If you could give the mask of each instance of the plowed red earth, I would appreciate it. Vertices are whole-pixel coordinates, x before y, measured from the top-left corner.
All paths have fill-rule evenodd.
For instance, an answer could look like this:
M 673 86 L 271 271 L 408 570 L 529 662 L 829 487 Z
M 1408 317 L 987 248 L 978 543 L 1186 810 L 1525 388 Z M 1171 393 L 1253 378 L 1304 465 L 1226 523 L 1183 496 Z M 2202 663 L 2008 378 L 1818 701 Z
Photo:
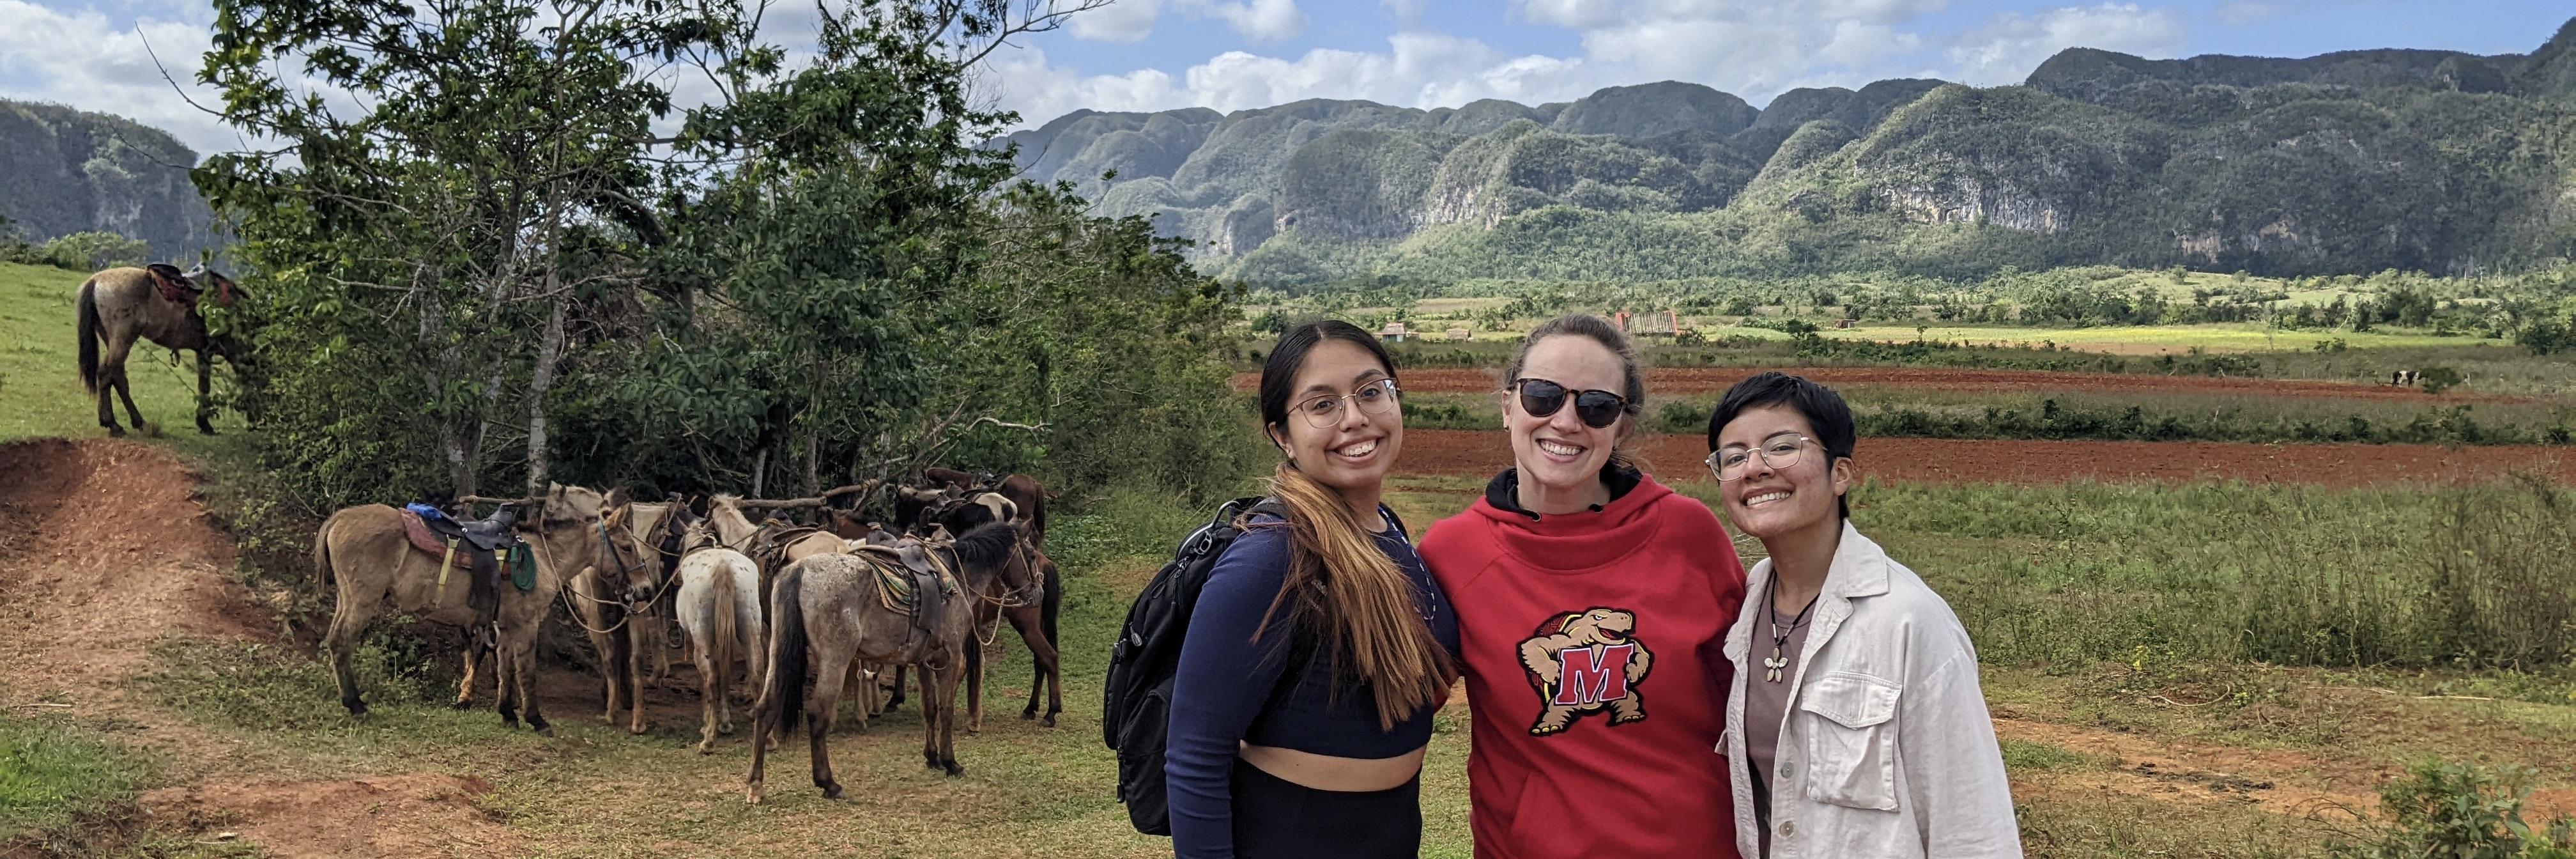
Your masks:
M 2576 482 L 2576 456 L 2555 447 L 2491 446 L 2455 449 L 2426 445 L 2272 445 L 2243 443 L 1968 440 L 1871 438 L 1860 441 L 1858 451 L 1862 472 L 1886 480 L 1950 483 L 2052 484 L 2084 479 L 2106 482 L 2176 482 L 2206 479 L 2351 487 L 2386 484 L 2435 484 L 2491 478 L 2526 470 Z M 1511 463 L 1508 439 L 1501 431 L 1408 429 L 1398 471 L 1422 475 L 1489 475 Z M 1669 479 L 1708 480 L 1701 462 L 1707 451 L 1704 437 L 1663 434 L 1647 440 L 1639 451 L 1648 470 Z
M 1938 368 L 1869 367 L 1791 367 L 1783 369 L 1832 386 L 1897 388 L 1964 393 L 2012 393 L 2054 391 L 2247 395 L 2252 396 L 2435 401 L 2518 401 L 2523 399 L 2450 393 L 2436 397 L 2413 388 L 2331 381 Z M 1659 398 L 1717 393 L 1767 368 L 1650 368 L 1647 389 Z M 1426 367 L 1402 372 L 1403 385 L 1407 391 L 1430 393 L 1473 393 L 1493 391 L 1501 384 L 1495 370 Z M 1234 388 L 1248 391 L 1257 385 L 1258 373 L 1242 373 L 1233 378 Z

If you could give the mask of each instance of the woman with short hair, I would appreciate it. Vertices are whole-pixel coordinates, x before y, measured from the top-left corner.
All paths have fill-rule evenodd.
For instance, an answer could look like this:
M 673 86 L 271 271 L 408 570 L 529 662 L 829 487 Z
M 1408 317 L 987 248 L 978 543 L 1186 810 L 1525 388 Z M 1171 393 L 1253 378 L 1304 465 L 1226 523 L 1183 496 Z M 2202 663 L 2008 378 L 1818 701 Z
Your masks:
M 1851 525 L 1846 495 L 1854 482 L 1855 427 L 1849 408 L 1832 389 L 1797 376 L 1771 372 L 1745 379 L 1726 393 L 1708 421 L 1709 460 L 1730 522 L 1762 542 L 1768 555 L 1749 572 L 1749 594 L 1724 643 L 1736 676 L 1726 705 L 1725 754 L 1736 805 L 1736 842 L 1745 857 L 2017 857 L 2022 854 L 2006 774 L 1979 685 L 1979 666 L 1969 636 L 1940 596 Z

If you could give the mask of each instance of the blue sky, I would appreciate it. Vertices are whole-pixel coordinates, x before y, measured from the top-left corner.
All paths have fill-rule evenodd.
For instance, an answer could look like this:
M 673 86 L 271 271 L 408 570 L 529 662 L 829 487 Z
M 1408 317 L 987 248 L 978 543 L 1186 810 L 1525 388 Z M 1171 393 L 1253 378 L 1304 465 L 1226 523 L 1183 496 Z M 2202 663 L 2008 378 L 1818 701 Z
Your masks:
M 1418 107 L 1453 106 L 1488 96 L 1533 103 L 1575 99 L 1600 87 L 1674 79 L 1704 83 L 1760 103 L 1798 86 L 1856 86 L 1887 77 L 1933 77 L 1981 85 L 2015 84 L 2048 55 L 2073 45 L 2162 58 L 2211 53 L 2292 56 L 2380 46 L 2516 54 L 2536 48 L 2573 14 L 2576 4 L 2479 0 L 2221 0 L 2086 2 L 2015 0 L 1116 0 L 993 56 L 977 81 L 980 95 L 1036 124 L 1076 108 L 1154 110 L 1191 106 L 1236 110 L 1307 98 L 1360 98 Z M 242 143 L 173 90 L 145 46 L 187 85 L 213 14 L 207 0 L 0 0 L 0 97 L 48 101 L 127 116 L 169 130 L 203 153 Z M 779 0 L 780 19 L 810 18 L 810 0 Z

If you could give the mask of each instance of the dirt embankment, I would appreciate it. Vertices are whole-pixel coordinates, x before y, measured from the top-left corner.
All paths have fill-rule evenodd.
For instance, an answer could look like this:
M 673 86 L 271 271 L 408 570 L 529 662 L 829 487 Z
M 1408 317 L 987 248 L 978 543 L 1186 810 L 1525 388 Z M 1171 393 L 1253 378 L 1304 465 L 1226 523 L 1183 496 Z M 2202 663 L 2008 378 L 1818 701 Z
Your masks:
M 2389 484 L 2434 484 L 2491 478 L 2518 471 L 2532 471 L 2576 482 L 2576 455 L 2563 448 L 2532 446 L 2488 446 L 2454 449 L 2431 445 L 2281 444 L 2182 442 L 1978 440 L 1871 438 L 1861 440 L 1857 459 L 1863 473 L 1888 480 L 1952 483 L 2054 484 L 2083 479 L 2110 482 L 2237 480 L 2253 483 L 2293 483 L 2348 487 Z M 1491 475 L 1510 464 L 1509 439 L 1500 431 L 1410 429 L 1398 468 L 1403 473 L 1430 475 Z M 1705 480 L 1705 437 L 1660 434 L 1643 443 L 1640 453 L 1649 470 L 1668 480 Z
M 186 464 L 161 448 L 138 442 L 52 440 L 0 444 L 0 707 L 15 715 L 57 719 L 110 731 L 117 741 L 140 748 L 192 783 L 154 790 L 142 797 L 140 819 L 108 822 L 95 840 L 108 845 L 148 828 L 193 838 L 228 832 L 276 857 L 514 855 L 515 838 L 471 803 L 492 788 L 478 780 L 422 772 L 280 782 L 223 772 L 245 741 L 202 729 L 142 699 L 127 682 L 150 669 L 152 646 L 169 637 L 273 642 L 277 621 L 234 579 L 235 549 L 211 524 L 193 491 L 200 481 Z M 0 854 L 16 856 L 11 845 L 0 841 Z

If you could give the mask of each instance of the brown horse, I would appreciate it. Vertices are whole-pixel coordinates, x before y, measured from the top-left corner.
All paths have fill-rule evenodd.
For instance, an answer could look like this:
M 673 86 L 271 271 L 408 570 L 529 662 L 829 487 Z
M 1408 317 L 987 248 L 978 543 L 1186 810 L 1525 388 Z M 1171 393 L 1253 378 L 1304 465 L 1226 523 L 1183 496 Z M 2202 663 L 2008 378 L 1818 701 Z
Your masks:
M 679 537 L 696 517 L 688 513 L 688 497 L 679 495 L 670 502 L 634 502 L 634 515 L 630 520 L 640 545 L 660 558 L 662 569 L 666 572 L 676 569 L 676 564 L 683 550 Z M 666 686 L 671 676 L 672 661 L 670 651 L 675 645 L 669 639 L 670 626 L 675 620 L 666 601 L 655 603 L 652 608 L 659 622 L 634 621 L 643 625 L 644 641 L 637 646 L 654 655 L 654 669 L 644 680 L 650 686 Z M 664 522 L 664 515 L 675 516 L 675 521 Z
M 975 629 L 979 638 L 989 638 L 997 621 L 1007 618 L 1031 654 L 1035 674 L 1023 720 L 1037 719 L 1039 695 L 1046 694 L 1050 705 L 1041 724 L 1054 728 L 1062 708 L 1058 623 L 1063 595 L 1059 569 L 1035 543 L 1034 531 L 1029 531 L 1031 539 L 1021 547 L 1041 585 L 1033 600 L 1007 600 L 996 590 L 977 604 Z M 1029 528 L 1027 517 L 1012 518 L 1020 509 L 997 492 L 984 492 L 958 499 L 945 509 L 933 509 L 936 524 L 958 534 L 988 522 L 1008 520 Z M 979 734 L 982 726 L 983 647 L 970 647 L 967 659 L 968 734 Z
M 351 666 L 351 658 L 368 623 L 388 608 L 453 626 L 471 626 L 476 614 L 468 604 L 471 573 L 440 582 L 441 561 L 415 549 L 405 534 L 400 511 L 386 505 L 365 505 L 338 510 L 317 531 L 314 564 L 336 587 L 337 601 L 325 643 L 343 705 L 356 720 L 367 715 Z M 563 582 L 586 567 L 615 564 L 612 554 L 631 565 L 639 561 L 642 553 L 622 528 L 607 527 L 604 514 L 620 506 L 589 489 L 555 485 L 543 497 L 524 502 L 531 508 L 516 529 L 534 550 L 536 585 L 528 592 L 504 583 L 499 590 L 499 643 L 495 656 L 500 713 L 506 726 L 518 725 L 518 708 L 524 703 L 528 724 L 540 734 L 552 734 L 530 689 L 536 671 L 534 643 Z M 481 651 L 469 646 L 456 706 L 470 708 Z
M 584 568 L 569 581 L 573 615 L 600 655 L 600 670 L 605 689 L 605 720 L 616 725 L 622 700 L 629 712 L 628 731 L 642 735 L 647 728 L 642 691 L 645 685 L 644 654 L 657 648 L 662 617 L 657 606 L 663 602 L 671 583 L 658 547 L 678 543 L 683 516 L 669 515 L 673 505 L 652 504 L 650 523 L 642 522 L 644 503 L 617 507 L 603 517 L 606 532 L 622 531 L 638 546 L 645 547 L 642 556 L 631 558 L 605 551 L 605 562 Z
M 245 366 L 249 350 L 232 336 L 211 334 L 195 303 L 198 293 L 212 292 L 219 303 L 228 304 L 246 295 L 231 280 L 201 264 L 184 274 L 169 266 L 147 268 L 121 267 L 97 272 L 80 287 L 77 300 L 78 365 L 85 389 L 96 398 L 99 423 L 113 436 L 125 435 L 115 419 L 110 392 L 123 402 L 128 417 L 138 429 L 146 425 L 133 400 L 125 367 L 129 352 L 139 338 L 174 350 L 195 350 L 198 385 L 197 427 L 202 434 L 212 435 L 211 356 L 220 355 L 237 368 Z
M 964 774 L 954 755 L 955 698 L 966 649 L 972 645 L 972 613 L 953 605 L 938 613 L 938 624 L 926 635 L 915 629 L 912 610 L 891 607 L 882 593 L 876 562 L 865 556 L 834 554 L 809 557 L 791 564 L 777 576 L 772 602 L 767 676 L 755 708 L 752 769 L 747 780 L 747 799 L 757 804 L 763 796 L 767 739 L 775 731 L 791 730 L 800 714 L 807 718 L 814 782 L 827 798 L 839 799 L 842 790 L 830 766 L 827 740 L 843 685 L 855 661 L 913 664 L 922 682 L 925 764 L 953 776 Z M 998 581 L 1004 592 L 1026 597 L 1036 584 L 1020 546 L 1025 537 L 1019 526 L 996 522 L 969 532 L 947 546 L 930 545 L 931 551 L 957 573 L 959 593 L 950 599 L 976 600 Z

